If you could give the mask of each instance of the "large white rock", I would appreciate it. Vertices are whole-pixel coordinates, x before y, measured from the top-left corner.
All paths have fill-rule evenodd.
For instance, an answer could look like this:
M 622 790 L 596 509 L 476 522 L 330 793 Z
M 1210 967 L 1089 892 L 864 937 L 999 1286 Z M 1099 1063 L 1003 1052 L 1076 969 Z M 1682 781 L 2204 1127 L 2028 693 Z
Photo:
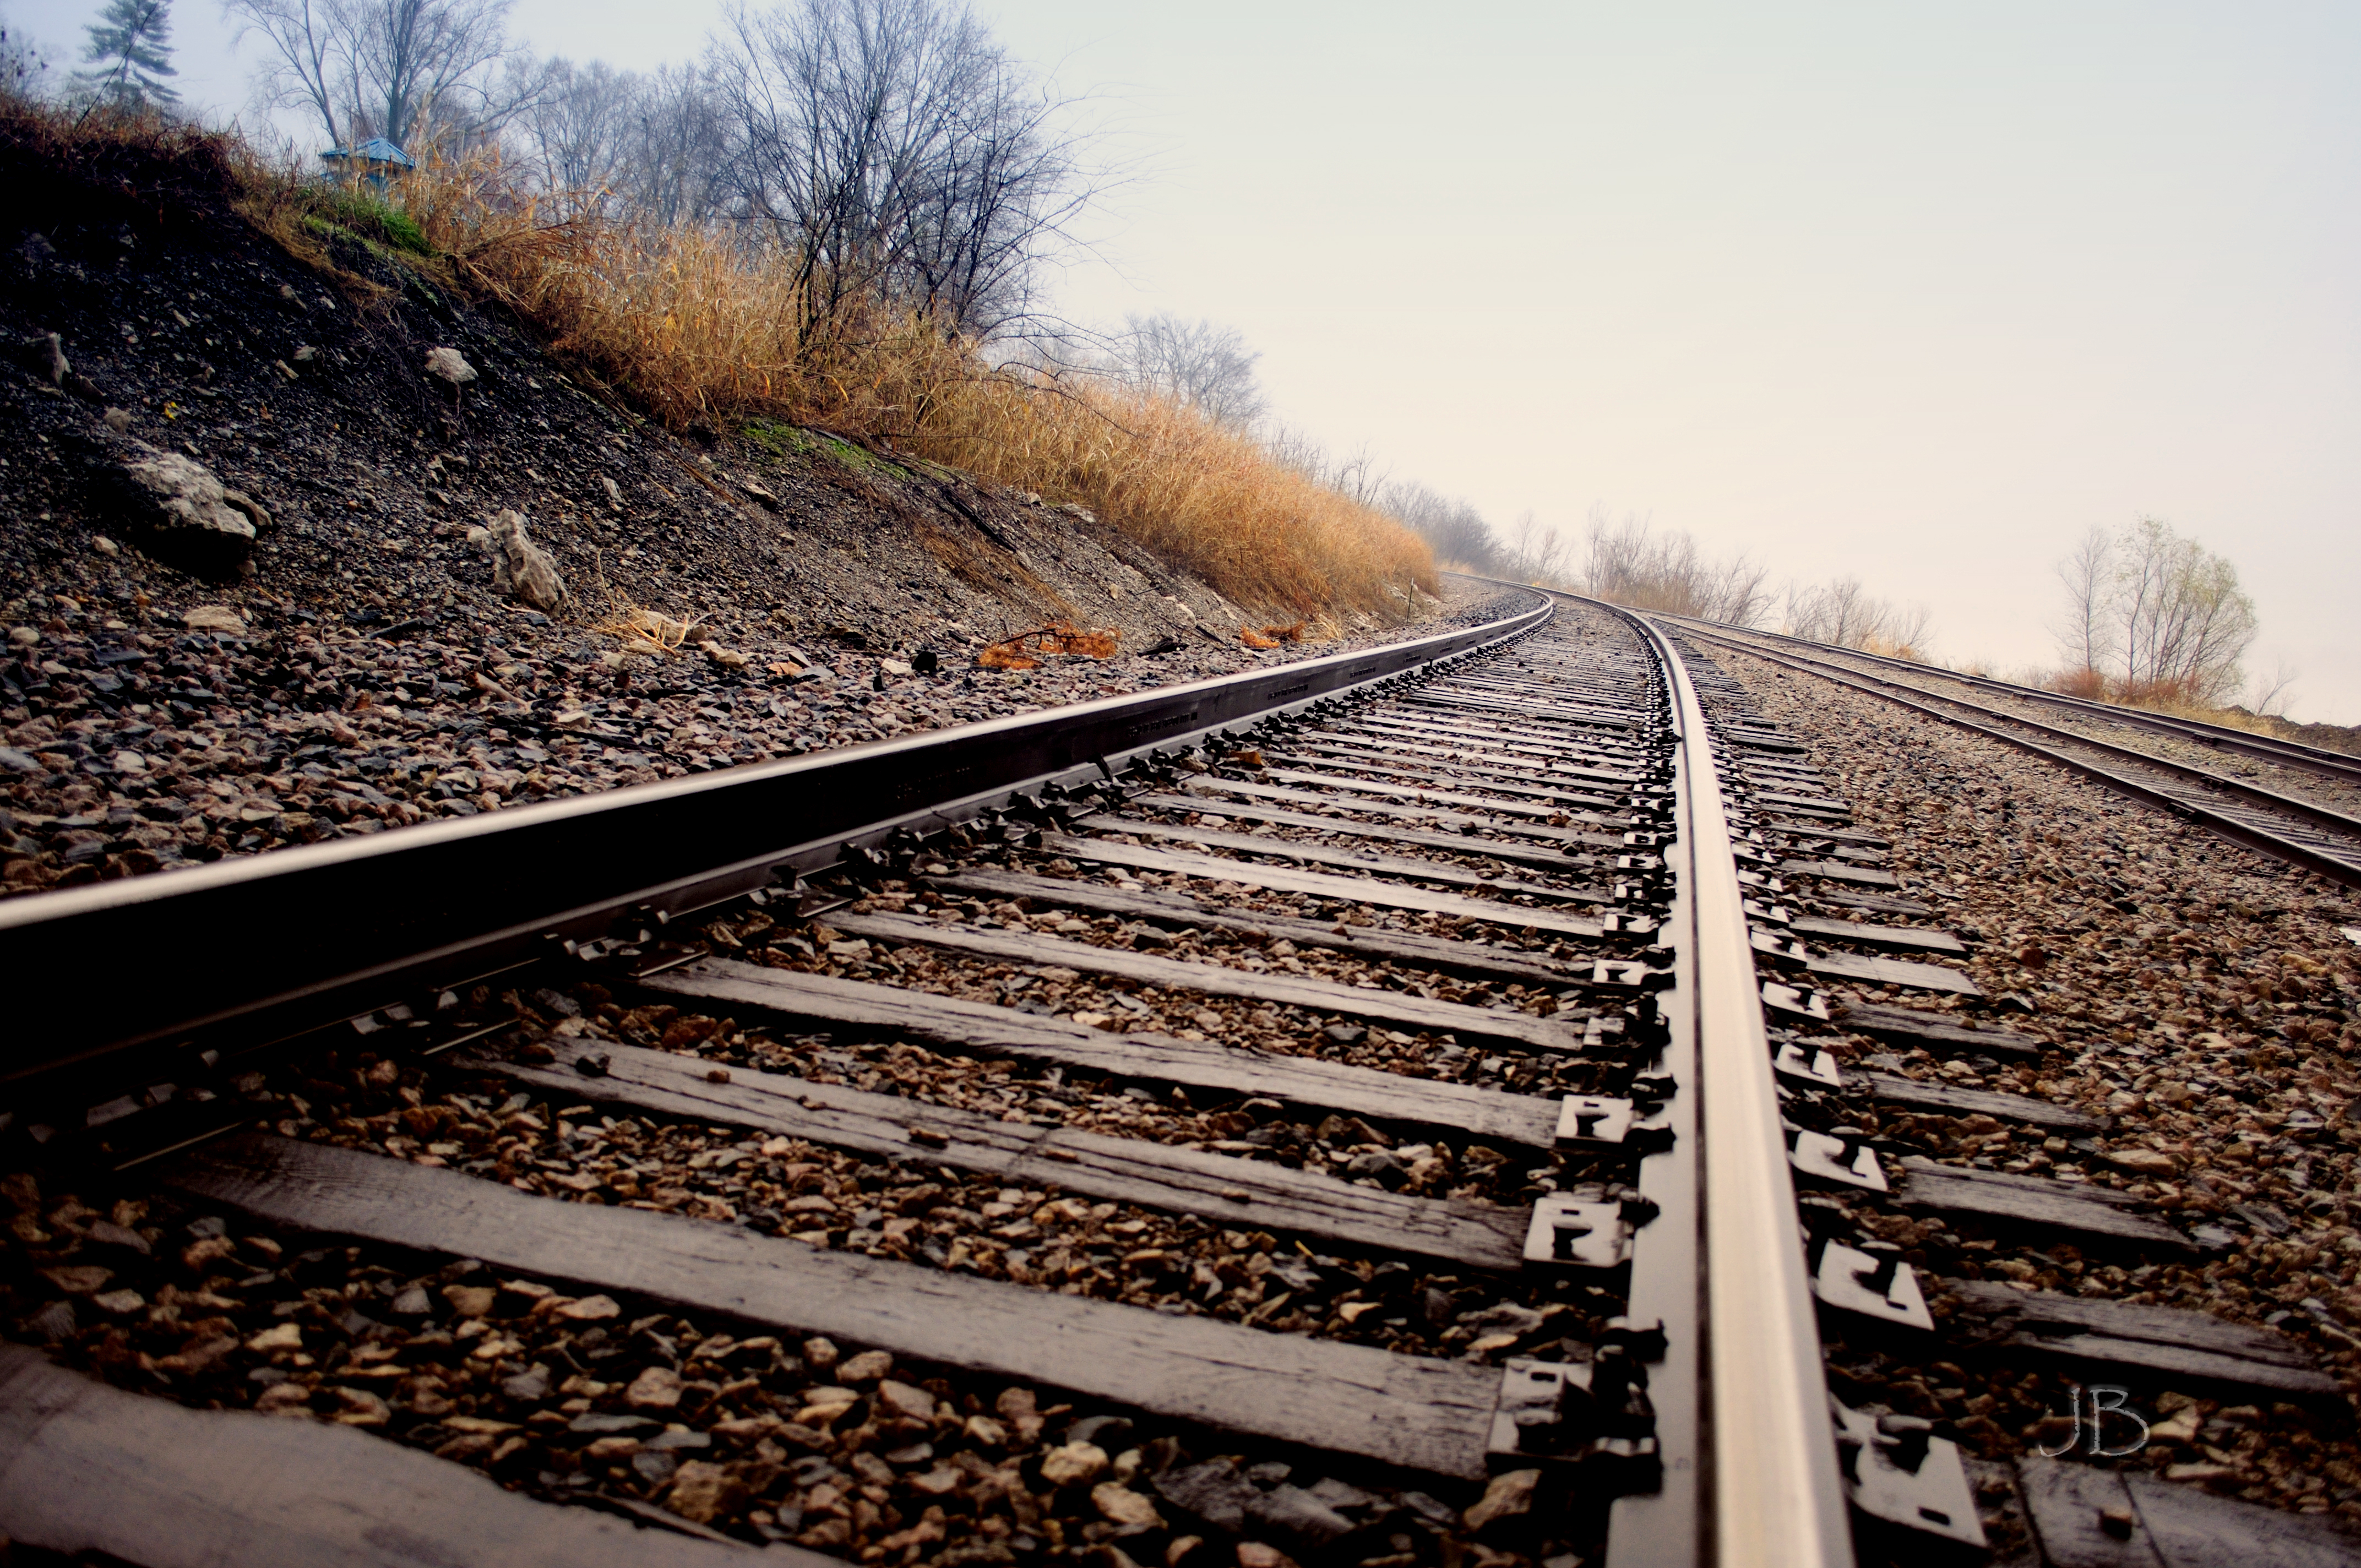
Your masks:
M 269 513 L 249 497 L 225 488 L 211 470 L 186 455 L 156 448 L 136 439 L 121 442 L 120 482 L 113 487 L 127 520 L 144 535 L 143 543 L 159 558 L 208 576 L 230 576 L 245 566 L 259 530 L 270 526 Z
M 458 350 L 446 346 L 437 346 L 429 352 L 425 359 L 425 367 L 428 372 L 445 380 L 456 388 L 476 380 L 478 374 Z
M 237 637 L 244 637 L 248 630 L 240 613 L 229 606 L 212 605 L 196 607 L 183 613 L 183 625 L 191 630 L 225 633 Z
M 495 590 L 535 609 L 555 613 L 566 607 L 569 597 L 552 556 L 528 541 L 524 516 L 512 510 L 504 510 L 493 519 L 489 531 L 489 543 L 493 558 Z

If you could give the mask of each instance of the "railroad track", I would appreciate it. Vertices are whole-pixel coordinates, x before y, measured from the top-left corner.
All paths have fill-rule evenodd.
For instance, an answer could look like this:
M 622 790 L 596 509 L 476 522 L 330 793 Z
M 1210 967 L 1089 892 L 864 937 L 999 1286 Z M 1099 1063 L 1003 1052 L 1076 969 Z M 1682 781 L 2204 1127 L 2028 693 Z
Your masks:
M 0 906 L 12 973 L 90 973 L 91 954 L 126 955 L 147 983 L 43 990 L 22 999 L 7 1075 L 16 1322 L 53 1350 L 0 1349 L 0 1524 L 22 1545 L 139 1562 L 724 1562 L 763 1547 L 785 1559 L 1275 1568 L 1280 1563 L 1837 1563 L 1917 1559 L 2186 1562 L 2225 1544 L 2262 1562 L 2352 1561 L 2333 1528 L 2086 1465 L 1975 1463 L 1928 1420 L 1830 1399 L 1829 1347 L 2199 1376 L 2286 1400 L 2343 1398 L 2288 1341 L 2191 1314 L 2027 1296 L 1917 1274 L 1886 1235 L 1895 1217 L 2163 1257 L 2205 1245 L 2137 1202 L 1905 1156 L 1849 1126 L 1859 1104 L 2004 1119 L 2064 1136 L 2099 1129 L 2054 1104 L 1841 1067 L 1856 1035 L 1935 1054 L 2037 1056 L 2041 1043 L 1929 1005 L 1842 1005 L 1839 984 L 1972 1000 L 1958 937 L 1929 925 L 1806 757 L 1718 671 L 1642 618 L 1556 595 L 1480 629 L 1171 692 Z
M 2163 737 L 2203 748 L 2297 770 L 2347 785 L 2361 785 L 2361 758 L 2219 724 L 2127 707 L 1854 649 L 1836 647 L 1782 633 L 1683 617 L 1664 617 L 1683 628 L 1735 639 L 1746 646 L 1767 644 L 1795 651 L 1800 656 L 1843 661 L 1845 666 L 1889 672 L 1911 683 L 1956 685 L 1994 699 L 2045 709 L 2101 726 Z
M 2361 885 L 2361 817 L 2337 807 L 2361 799 L 2346 792 L 2361 781 L 2361 760 L 2220 727 L 2150 715 L 1844 650 L 1828 649 L 1776 634 L 1744 632 L 1685 620 L 1678 622 L 1682 635 L 1865 691 L 2059 763 L 2123 793 L 2189 817 L 2248 845 L 2351 885 Z M 2103 722 L 2264 761 L 2332 784 L 2338 805 L 2265 786 L 2214 766 L 2202 765 L 2030 717 L 2020 709 L 2046 705 L 2083 722 Z M 1932 688 L 1955 684 L 1989 696 L 1982 702 Z

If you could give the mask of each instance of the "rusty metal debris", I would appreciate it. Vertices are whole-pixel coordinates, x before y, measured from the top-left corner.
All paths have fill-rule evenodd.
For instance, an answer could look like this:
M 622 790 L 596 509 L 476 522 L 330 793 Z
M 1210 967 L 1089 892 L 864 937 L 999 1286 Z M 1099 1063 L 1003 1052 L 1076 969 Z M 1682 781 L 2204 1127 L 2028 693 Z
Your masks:
M 1086 630 L 1063 623 L 1027 630 L 985 646 L 976 656 L 979 667 L 1023 671 L 1038 667 L 1042 656 L 1071 654 L 1096 659 L 1112 658 L 1118 650 L 1121 630 Z
M 1284 643 L 1301 642 L 1305 640 L 1310 623 L 1302 620 L 1284 625 L 1267 625 L 1257 630 L 1252 628 L 1241 628 L 1241 639 L 1246 647 L 1259 650 L 1274 649 Z

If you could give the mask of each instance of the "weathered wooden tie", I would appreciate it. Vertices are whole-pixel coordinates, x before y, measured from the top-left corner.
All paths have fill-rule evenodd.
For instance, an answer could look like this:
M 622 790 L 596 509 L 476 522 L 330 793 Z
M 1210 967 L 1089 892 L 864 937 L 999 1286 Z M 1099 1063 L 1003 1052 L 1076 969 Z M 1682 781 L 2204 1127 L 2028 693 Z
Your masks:
M 1512 1273 L 1519 1268 L 1529 1214 L 1466 1200 L 1410 1197 L 1277 1165 L 1170 1145 L 1004 1120 L 994 1115 L 741 1069 L 717 1084 L 710 1062 L 665 1051 L 553 1039 L 556 1065 L 541 1067 L 483 1057 L 461 1064 L 561 1096 L 626 1106 L 703 1123 L 734 1125 L 865 1154 L 957 1168 L 1245 1228 L 1290 1233 L 1333 1244 L 1434 1258 L 1463 1266 Z M 582 1077 L 575 1064 L 591 1055 L 607 1058 L 596 1077 Z
M 692 1000 L 742 1016 L 752 1008 L 785 1020 L 831 1023 L 987 1056 L 1031 1059 L 1125 1080 L 1204 1090 L 1240 1099 L 1260 1096 L 1386 1123 L 1426 1126 L 1533 1147 L 1552 1146 L 1558 1112 L 1551 1101 L 1300 1058 L 1251 1052 L 1214 1042 L 1142 1033 L 1120 1034 L 994 1005 L 723 959 L 709 959 L 642 979 L 637 984 L 658 994 Z
M 1524 894 L 1558 902 L 1599 905 L 1612 902 L 1612 893 L 1596 888 L 1563 887 L 1529 882 L 1439 861 L 1375 854 L 1326 844 L 1229 831 L 1203 826 L 1160 822 L 1135 817 L 1096 813 L 1076 819 L 1075 828 L 1099 833 L 1127 834 L 1190 842 L 1207 848 L 1365 872 L 1377 876 L 1498 891 L 1504 894 Z M 1568 864 L 1568 872 L 1583 869 Z
M 1049 851 L 1084 861 L 1185 875 L 1196 879 L 1307 894 L 1354 906 L 1366 905 L 1441 914 L 1520 929 L 1528 928 L 1591 940 L 1609 934 L 1609 927 L 1599 919 L 1584 919 L 1532 905 L 1479 900 L 1459 894 L 1433 892 L 1371 879 L 1351 878 L 1258 862 L 1226 860 L 1210 855 L 1124 844 L 1104 839 L 1047 833 L 1042 846 Z M 1653 923 L 1609 915 L 1620 929 L 1653 929 Z
M 2292 1338 L 2270 1329 L 2235 1324 L 2202 1312 L 2039 1291 L 2026 1292 L 1996 1281 L 1945 1279 L 1940 1286 L 1963 1309 L 1946 1325 L 1949 1341 L 1989 1354 L 2027 1354 L 2097 1371 L 2099 1376 L 2123 1376 L 2182 1389 L 2194 1387 L 2262 1392 L 2274 1398 L 2343 1407 L 2343 1388 Z
M 240 1410 L 192 1410 L 166 1398 L 118 1390 L 95 1377 L 55 1365 L 32 1347 L 0 1344 L 0 1531 L 20 1553 L 38 1549 L 64 1560 L 145 1564 L 148 1568 L 232 1568 L 282 1564 L 323 1568 L 706 1568 L 758 1563 L 785 1568 L 834 1568 L 836 1560 L 785 1544 L 758 1552 L 682 1520 L 668 1529 L 645 1529 L 596 1508 L 544 1504 L 508 1491 L 477 1471 L 350 1428 Z
M 1388 990 L 1361 988 L 1327 981 L 1174 959 L 1033 933 L 1008 933 L 897 915 L 829 916 L 832 927 L 855 936 L 1027 964 L 1054 965 L 1173 991 L 1236 998 L 1464 1037 L 1494 1040 L 1543 1051 L 1575 1052 L 1583 1049 L 1583 1030 L 1549 1019 L 1427 999 Z
M 913 1359 L 1027 1381 L 1213 1428 L 1449 1476 L 1477 1477 L 1499 1380 L 1497 1370 L 1180 1316 L 753 1234 L 740 1228 L 669 1214 L 533 1197 L 502 1184 L 384 1157 L 248 1133 L 181 1156 L 162 1173 L 170 1186 L 277 1226 L 482 1260 L 495 1268 L 660 1302 L 669 1309 L 719 1313 L 773 1331 L 823 1334 Z
M 1345 922 L 1320 922 L 1247 909 L 1235 910 L 1174 894 L 1115 888 L 1098 881 L 1047 877 L 1023 872 L 980 869 L 929 880 L 927 884 L 943 892 L 1005 900 L 1027 899 L 1036 904 L 1180 927 L 1235 932 L 1257 942 L 1281 940 L 1350 953 L 1380 961 L 1476 978 L 1558 987 L 1570 983 L 1565 967 L 1546 958 L 1477 943 Z

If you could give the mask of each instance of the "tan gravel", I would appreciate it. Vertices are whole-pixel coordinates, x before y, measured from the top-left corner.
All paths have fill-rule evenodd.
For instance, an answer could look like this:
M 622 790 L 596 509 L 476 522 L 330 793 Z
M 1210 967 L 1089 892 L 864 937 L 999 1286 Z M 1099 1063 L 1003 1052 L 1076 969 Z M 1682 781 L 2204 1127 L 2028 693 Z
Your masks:
M 613 639 L 532 618 L 439 611 L 403 632 L 278 615 L 241 635 L 189 631 L 138 611 L 136 623 L 60 596 L 24 610 L 0 664 L 0 895 L 117 878 L 780 758 L 1091 700 L 1386 642 L 1509 612 L 1522 597 L 1472 590 L 1455 579 L 1451 600 L 1420 621 L 1266 652 L 1197 636 L 1161 654 L 1052 659 L 1034 672 L 977 670 L 965 652 L 947 649 L 932 671 L 753 626 L 730 635 L 749 660 L 725 668 L 688 643 L 681 655 L 610 669 Z

